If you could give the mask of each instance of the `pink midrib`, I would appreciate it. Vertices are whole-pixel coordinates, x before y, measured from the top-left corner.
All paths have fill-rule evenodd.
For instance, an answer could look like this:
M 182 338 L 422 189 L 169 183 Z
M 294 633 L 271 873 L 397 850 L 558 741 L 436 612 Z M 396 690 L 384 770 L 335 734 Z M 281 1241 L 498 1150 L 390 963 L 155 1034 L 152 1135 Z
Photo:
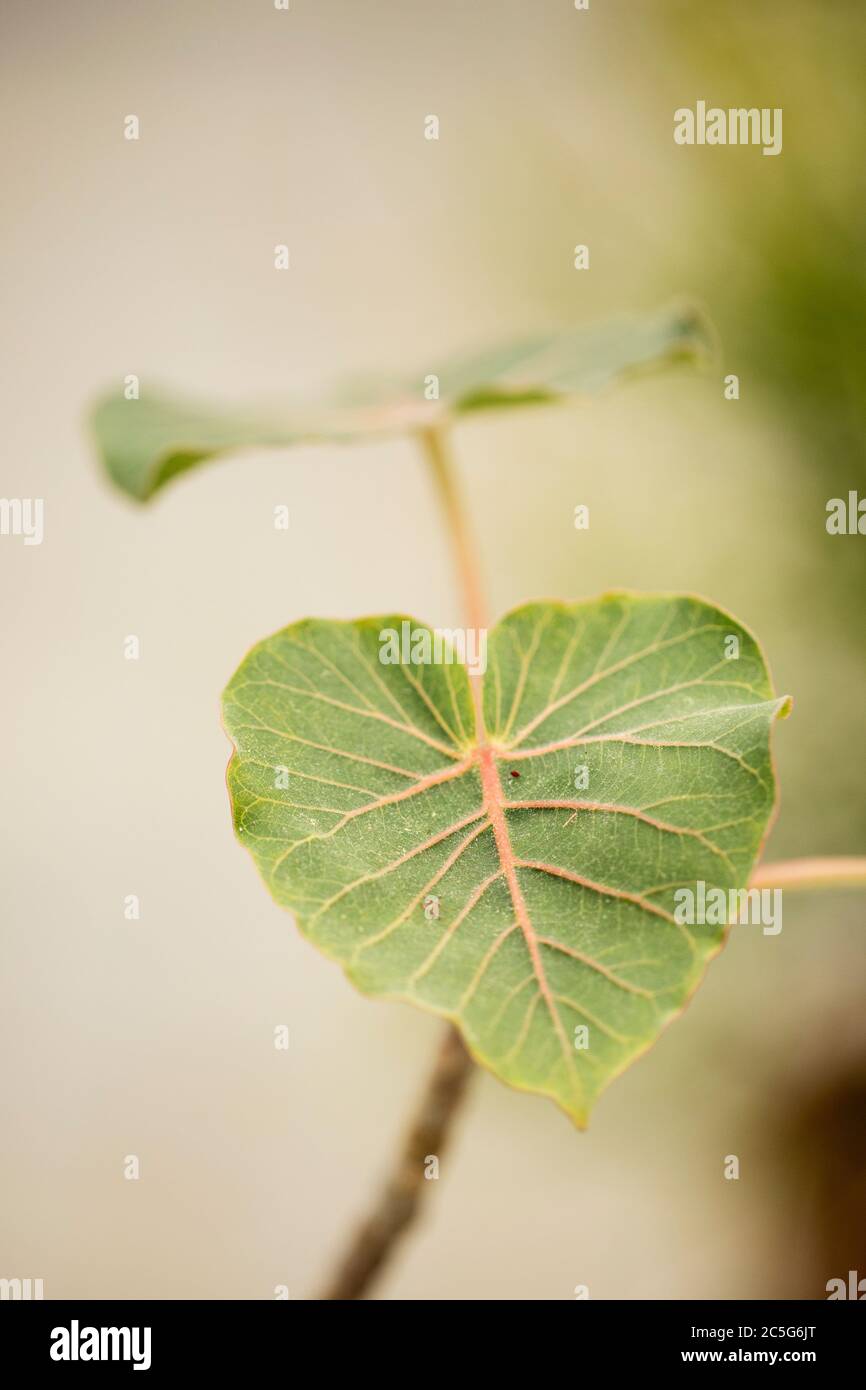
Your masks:
M 529 915 L 517 875 L 517 866 L 511 843 L 501 796 L 501 791 L 494 750 L 484 742 L 477 750 L 482 788 L 486 812 L 493 830 L 499 860 L 508 886 L 518 924 L 524 936 L 540 991 L 552 1020 L 567 1061 L 572 1061 L 568 1041 L 546 979 L 538 940 Z

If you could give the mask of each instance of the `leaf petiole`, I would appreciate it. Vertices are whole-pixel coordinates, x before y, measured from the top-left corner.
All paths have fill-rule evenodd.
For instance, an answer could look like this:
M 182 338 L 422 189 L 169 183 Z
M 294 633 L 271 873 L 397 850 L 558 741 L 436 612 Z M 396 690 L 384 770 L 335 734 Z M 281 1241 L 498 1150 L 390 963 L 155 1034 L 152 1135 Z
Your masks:
M 866 886 L 866 857 L 850 856 L 804 858 L 759 865 L 751 877 L 750 886 L 757 888 L 775 888 L 805 890 L 851 886 Z

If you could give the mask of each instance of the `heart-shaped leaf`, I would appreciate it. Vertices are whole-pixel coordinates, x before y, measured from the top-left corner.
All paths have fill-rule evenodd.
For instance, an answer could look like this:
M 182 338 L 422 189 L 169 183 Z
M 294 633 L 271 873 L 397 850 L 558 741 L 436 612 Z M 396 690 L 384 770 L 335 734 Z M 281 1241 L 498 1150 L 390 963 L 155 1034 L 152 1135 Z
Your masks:
M 682 885 L 737 888 L 746 885 L 774 807 L 775 783 L 769 743 L 771 725 L 788 703 L 775 697 L 761 652 L 751 635 L 723 611 L 692 597 L 613 595 L 574 605 L 538 602 L 513 611 L 489 635 L 487 671 L 470 676 L 455 658 L 458 642 L 400 616 L 341 622 L 306 620 L 254 647 L 224 692 L 225 725 L 236 747 L 227 772 L 236 828 L 277 902 L 295 912 L 299 927 L 367 993 L 413 1002 L 455 1021 L 476 1058 L 509 1084 L 551 1096 L 581 1126 L 601 1089 L 648 1046 L 684 1005 L 725 935 L 722 926 L 684 926 L 675 919 L 674 892 Z
M 123 491 L 140 501 L 146 500 L 174 477 L 202 463 L 247 447 L 282 447 L 304 442 L 341 441 L 406 432 L 480 409 L 558 400 L 589 393 L 619 378 L 676 360 L 694 358 L 709 346 L 709 330 L 694 311 L 676 307 L 650 315 L 620 318 L 610 323 L 537 338 L 434 369 L 426 366 L 409 379 L 344 390 L 318 409 L 306 405 L 273 418 L 269 412 L 234 411 L 183 402 L 144 388 L 139 399 L 127 399 L 122 391 L 110 394 L 97 403 L 91 419 L 97 445 L 110 476 Z M 426 399 L 433 377 L 438 384 L 438 400 Z

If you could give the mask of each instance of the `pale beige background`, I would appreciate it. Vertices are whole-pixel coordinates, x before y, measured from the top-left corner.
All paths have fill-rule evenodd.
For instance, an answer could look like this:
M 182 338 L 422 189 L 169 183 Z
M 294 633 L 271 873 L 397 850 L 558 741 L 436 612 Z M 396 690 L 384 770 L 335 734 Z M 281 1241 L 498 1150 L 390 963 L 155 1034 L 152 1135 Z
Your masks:
M 437 623 L 458 617 L 434 498 L 408 444 L 252 456 L 184 478 L 148 509 L 134 509 L 102 479 L 82 426 L 87 402 L 128 373 L 226 399 L 293 394 L 345 370 L 423 364 L 491 337 L 662 302 L 682 291 L 720 300 L 750 258 L 748 217 L 718 222 L 729 171 L 736 168 L 742 209 L 776 197 L 791 164 L 736 150 L 721 184 L 671 139 L 672 110 L 705 94 L 672 5 L 594 2 L 585 16 L 566 3 L 294 0 L 288 15 L 259 0 L 6 2 L 2 22 L 6 362 L 2 380 L 3 495 L 45 497 L 45 544 L 2 538 L 3 1035 L 0 1275 L 44 1278 L 46 1296 L 268 1298 L 281 1282 L 298 1298 L 313 1292 L 381 1173 L 442 1025 L 418 1012 L 361 999 L 270 900 L 231 832 L 223 776 L 229 749 L 219 723 L 219 692 L 251 642 L 303 615 L 348 616 L 398 607 Z M 567 1299 L 581 1282 L 597 1297 L 744 1297 L 816 1289 L 838 1271 L 815 1264 L 768 1114 L 797 1078 L 862 1047 L 862 904 L 846 897 L 791 901 L 780 938 L 737 934 L 683 1020 L 606 1095 L 583 1136 L 550 1105 L 479 1077 L 425 1220 L 379 1290 L 390 1299 Z M 496 611 L 545 593 L 577 598 L 610 586 L 696 588 L 729 607 L 762 634 L 779 684 L 798 700 L 778 739 L 788 797 L 773 852 L 863 849 L 861 692 L 864 654 L 821 585 L 837 553 L 820 547 L 824 496 L 802 439 L 753 374 L 736 407 L 722 401 L 719 371 L 640 382 L 581 411 L 529 412 L 463 426 L 457 444 Z M 797 103 L 812 100 L 780 34 L 759 20 L 751 48 L 756 104 L 787 104 L 785 141 L 796 142 Z M 591 273 L 571 269 L 575 242 L 591 245 Z M 291 245 L 292 271 L 273 272 L 274 243 Z M 573 532 L 575 503 L 591 505 L 591 533 Z M 142 921 L 123 920 L 125 894 L 141 895 Z M 289 534 L 272 529 L 275 503 L 291 507 Z M 740 1183 L 721 1180 L 727 1153 L 740 1155 Z M 289 1024 L 290 1053 L 274 1052 L 274 1024 Z M 141 118 L 140 142 L 122 139 L 124 115 Z M 141 1181 L 123 1181 L 123 1158 L 140 1156 Z M 122 659 L 128 633 L 141 637 L 141 661 Z M 439 143 L 422 139 L 428 112 L 441 119 Z

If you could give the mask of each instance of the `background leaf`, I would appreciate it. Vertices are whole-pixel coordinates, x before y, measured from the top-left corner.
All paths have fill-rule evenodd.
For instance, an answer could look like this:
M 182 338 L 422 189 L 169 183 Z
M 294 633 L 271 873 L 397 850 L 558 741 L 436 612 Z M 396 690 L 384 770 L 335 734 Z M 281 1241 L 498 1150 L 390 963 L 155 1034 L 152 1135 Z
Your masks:
M 295 912 L 299 926 L 365 992 L 413 1002 L 455 1021 L 476 1058 L 510 1084 L 550 1096 L 581 1126 L 601 1089 L 648 1045 L 682 1008 L 723 939 L 722 927 L 683 927 L 672 920 L 676 886 L 744 887 L 774 810 L 775 782 L 769 747 L 770 727 L 788 703 L 775 697 L 761 652 L 750 634 L 724 612 L 696 598 L 613 594 L 582 604 L 531 603 L 509 614 L 490 634 L 487 674 L 472 681 L 461 664 L 389 665 L 379 662 L 381 631 L 401 629 L 402 615 L 350 622 L 304 621 L 276 634 L 249 653 L 224 693 L 225 724 L 236 748 L 227 773 L 235 823 L 276 901 Z M 589 1027 L 589 1049 L 575 1048 L 575 1028 Z M 739 659 L 725 658 L 725 639 L 739 639 Z M 579 767 L 587 768 L 588 787 L 574 789 Z
M 121 390 L 104 397 L 93 410 L 92 424 L 98 450 L 112 479 L 123 491 L 142 502 L 177 475 L 204 462 L 247 447 L 282 447 L 302 442 L 348 440 L 395 433 L 480 409 L 558 400 L 596 391 L 618 378 L 674 361 L 693 358 L 709 346 L 709 331 L 695 311 L 676 306 L 650 315 L 622 317 L 605 324 L 539 337 L 435 368 L 425 367 L 408 380 L 349 385 L 318 409 L 304 406 L 272 419 L 270 412 L 234 411 L 193 404 L 144 388 L 139 400 L 127 400 Z M 436 403 L 424 399 L 424 379 L 433 373 L 439 377 L 440 397 Z

